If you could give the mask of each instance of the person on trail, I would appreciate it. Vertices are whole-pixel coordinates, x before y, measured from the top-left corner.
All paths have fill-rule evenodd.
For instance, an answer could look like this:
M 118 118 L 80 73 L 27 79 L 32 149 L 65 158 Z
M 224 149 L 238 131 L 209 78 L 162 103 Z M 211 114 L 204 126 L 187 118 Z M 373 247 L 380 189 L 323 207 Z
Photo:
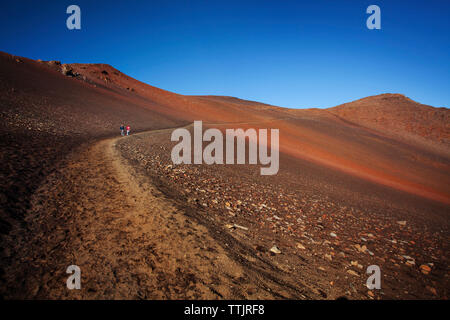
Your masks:
M 120 126 L 121 135 L 124 136 L 124 132 L 125 128 L 123 124 Z
M 130 131 L 130 127 L 129 124 L 126 128 L 126 135 L 128 136 Z

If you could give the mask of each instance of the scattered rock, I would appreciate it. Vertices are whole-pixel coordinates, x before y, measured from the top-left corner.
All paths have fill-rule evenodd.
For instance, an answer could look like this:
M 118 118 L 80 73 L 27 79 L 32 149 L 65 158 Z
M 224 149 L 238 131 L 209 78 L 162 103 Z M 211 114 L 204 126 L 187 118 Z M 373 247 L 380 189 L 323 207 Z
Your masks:
M 248 229 L 249 228 L 236 224 L 232 225 L 235 227 L 233 228 L 236 228 L 247 231 Z
M 437 292 L 435 288 L 428 286 L 426 286 L 426 289 L 434 295 L 437 296 Z
M 281 251 L 278 247 L 274 245 L 270 250 L 270 252 L 277 254 L 280 254 L 281 252 Z
M 239 229 L 247 231 L 248 229 L 249 228 L 236 224 L 226 224 L 225 227 L 227 227 L 229 229 Z
M 47 64 L 54 65 L 60 66 L 61 64 L 61 62 L 59 61 L 52 60 L 47 62 L 49 63 Z
M 364 253 L 367 251 L 367 246 L 365 245 L 361 246 L 358 244 L 356 244 L 355 247 L 359 252 Z
M 431 271 L 431 267 L 428 265 L 421 265 L 420 268 L 421 272 L 426 275 L 430 273 Z
M 359 276 L 359 274 L 358 273 L 354 271 L 349 269 L 348 271 L 347 269 L 347 273 L 354 276 Z
M 408 260 L 404 263 L 408 266 L 414 266 L 415 265 L 415 261 L 413 260 Z

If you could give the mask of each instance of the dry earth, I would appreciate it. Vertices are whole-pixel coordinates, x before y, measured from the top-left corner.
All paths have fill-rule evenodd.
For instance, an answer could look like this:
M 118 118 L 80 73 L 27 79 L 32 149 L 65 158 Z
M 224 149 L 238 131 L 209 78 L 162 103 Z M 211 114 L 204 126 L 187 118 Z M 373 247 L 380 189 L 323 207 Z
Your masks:
M 14 272 L 15 262 L 6 271 L 8 284 L 2 288 L 3 294 L 11 298 L 28 299 L 211 299 L 313 298 L 318 296 L 304 285 L 296 287 L 285 282 L 276 266 L 256 256 L 252 257 L 246 252 L 247 259 L 255 262 L 250 266 L 240 263 L 238 251 L 246 251 L 241 245 L 231 237 L 219 235 L 220 242 L 210 235 L 211 230 L 191 218 L 193 214 L 184 210 L 153 186 L 150 181 L 127 164 L 115 148 L 116 138 L 101 141 L 69 156 L 64 165 L 47 179 L 32 198 L 32 206 L 26 219 L 29 229 L 24 239 L 20 234 L 10 234 L 10 242 L 22 238 L 21 242 L 8 244 L 17 250 L 16 262 L 27 266 L 22 273 Z M 79 265 L 82 273 L 82 290 L 69 291 L 66 287 L 66 268 L 71 264 Z M 128 137 L 121 139 L 126 143 Z
M 140 170 L 162 191 L 172 199 L 176 199 L 180 206 L 195 214 L 191 216 L 212 231 L 212 236 L 220 243 L 226 243 L 216 234 L 232 236 L 243 250 L 232 250 L 239 253 L 239 261 L 249 267 L 258 265 L 252 257 L 257 257 L 278 268 L 276 272 L 267 272 L 284 278 L 292 287 L 308 287 L 320 298 L 334 299 L 345 296 L 350 299 L 423 299 L 444 298 L 448 296 L 449 283 L 448 256 L 448 206 L 347 175 L 339 171 L 325 170 L 320 166 L 283 155 L 280 159 L 280 170 L 277 175 L 261 177 L 257 165 L 173 165 L 170 155 L 172 144 L 168 144 L 170 133 L 163 131 L 150 134 L 143 133 L 118 142 L 117 146 L 124 157 L 129 160 L 133 168 Z M 368 290 L 366 286 L 366 267 L 374 264 L 380 266 L 382 273 L 382 290 Z M 270 250 L 274 245 L 281 251 L 275 254 Z

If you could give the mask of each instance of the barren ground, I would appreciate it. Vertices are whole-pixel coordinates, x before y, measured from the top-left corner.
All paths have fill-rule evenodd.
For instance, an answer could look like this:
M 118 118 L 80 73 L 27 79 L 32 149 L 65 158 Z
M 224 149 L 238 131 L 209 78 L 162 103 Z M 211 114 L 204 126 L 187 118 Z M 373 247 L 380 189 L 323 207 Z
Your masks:
M 209 230 L 154 187 L 146 177 L 131 168 L 121 157 L 115 148 L 117 138 L 100 141 L 81 152 L 72 154 L 64 165 L 44 182 L 32 199 L 32 207 L 26 221 L 30 227 L 24 239 L 19 233 L 9 238 L 22 241 L 11 245 L 18 250 L 17 257 L 19 263 L 28 265 L 23 271 L 29 276 L 24 278 L 12 270 L 6 270 L 10 287 L 19 289 L 11 295 L 8 286 L 3 287 L 3 294 L 11 298 L 76 299 L 229 299 L 244 298 L 251 299 L 274 298 L 313 298 L 317 296 L 303 285 L 296 287 L 285 282 L 276 266 L 256 256 L 246 256 L 255 263 L 250 267 L 240 262 L 238 252 L 246 250 L 232 238 L 225 235 L 219 236 L 220 242 L 213 238 Z M 79 265 L 82 273 L 82 290 L 69 291 L 65 286 L 66 268 L 72 264 Z M 126 143 L 128 137 L 121 139 Z

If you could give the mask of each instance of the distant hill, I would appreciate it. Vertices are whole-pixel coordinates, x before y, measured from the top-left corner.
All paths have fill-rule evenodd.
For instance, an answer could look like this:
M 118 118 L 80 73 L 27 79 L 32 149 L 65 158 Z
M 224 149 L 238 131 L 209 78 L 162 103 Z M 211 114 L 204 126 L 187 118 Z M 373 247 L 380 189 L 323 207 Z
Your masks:
M 330 112 L 345 120 L 370 128 L 400 136 L 420 137 L 430 141 L 437 142 L 450 146 L 450 110 L 446 108 L 437 108 L 416 102 L 401 94 L 382 94 L 380 95 L 368 97 L 327 109 Z

